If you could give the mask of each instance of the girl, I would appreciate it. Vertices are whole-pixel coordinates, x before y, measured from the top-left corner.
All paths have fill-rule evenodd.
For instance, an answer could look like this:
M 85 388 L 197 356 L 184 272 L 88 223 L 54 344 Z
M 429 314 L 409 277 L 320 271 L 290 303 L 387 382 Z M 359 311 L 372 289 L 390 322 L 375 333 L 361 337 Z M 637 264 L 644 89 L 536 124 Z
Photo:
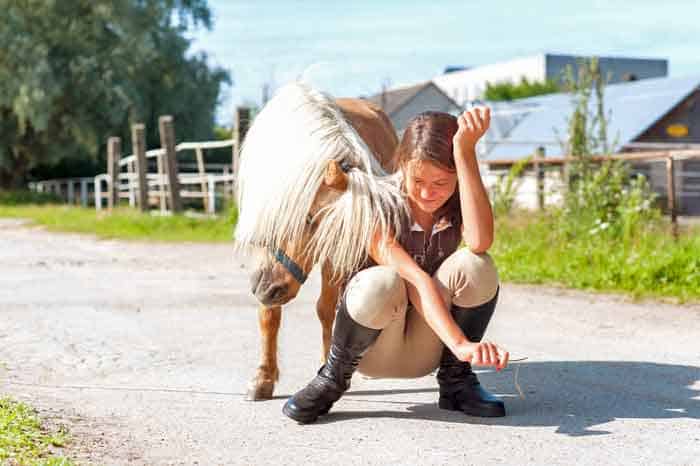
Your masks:
M 505 415 L 504 403 L 482 388 L 470 364 L 494 366 L 498 371 L 507 366 L 509 354 L 494 343 L 480 341 L 495 309 L 498 292 L 498 277 L 491 258 L 485 253 L 493 241 L 493 216 L 488 196 L 481 180 L 474 147 L 490 125 L 490 109 L 476 108 L 465 112 L 457 118 L 445 113 L 425 112 L 411 120 L 397 149 L 402 187 L 407 197 L 412 223 L 398 239 L 377 236 L 368 254 L 376 264 L 357 273 L 348 283 L 339 302 L 328 360 L 311 382 L 287 401 L 283 409 L 284 414 L 300 423 L 309 423 L 326 413 L 349 387 L 351 377 L 356 368 L 363 374 L 375 377 L 422 377 L 438 367 L 439 407 L 476 416 L 500 417 Z M 468 248 L 457 249 L 462 239 Z

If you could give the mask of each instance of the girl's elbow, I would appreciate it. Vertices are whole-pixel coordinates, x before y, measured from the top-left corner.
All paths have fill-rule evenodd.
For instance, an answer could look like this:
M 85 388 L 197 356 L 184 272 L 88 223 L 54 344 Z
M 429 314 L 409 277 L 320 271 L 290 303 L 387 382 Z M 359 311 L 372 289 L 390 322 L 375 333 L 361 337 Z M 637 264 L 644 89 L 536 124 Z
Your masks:
M 481 238 L 463 238 L 467 246 L 470 251 L 476 254 L 481 254 L 487 252 L 493 243 L 493 237 L 483 237 Z

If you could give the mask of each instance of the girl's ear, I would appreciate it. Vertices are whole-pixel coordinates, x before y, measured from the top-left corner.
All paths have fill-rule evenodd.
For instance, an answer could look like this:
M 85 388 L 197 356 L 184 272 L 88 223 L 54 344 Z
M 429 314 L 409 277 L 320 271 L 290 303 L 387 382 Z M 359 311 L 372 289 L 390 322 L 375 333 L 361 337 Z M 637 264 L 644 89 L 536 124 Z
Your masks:
M 339 163 L 335 160 L 330 160 L 327 166 L 324 178 L 324 184 L 328 187 L 340 191 L 346 191 L 348 184 L 348 176 L 342 169 Z

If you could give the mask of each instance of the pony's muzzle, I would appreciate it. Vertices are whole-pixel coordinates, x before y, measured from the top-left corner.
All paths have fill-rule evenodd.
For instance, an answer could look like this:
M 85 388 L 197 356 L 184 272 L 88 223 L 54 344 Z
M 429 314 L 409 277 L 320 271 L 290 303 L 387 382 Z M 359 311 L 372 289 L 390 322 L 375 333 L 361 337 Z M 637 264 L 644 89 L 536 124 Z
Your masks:
M 253 295 L 257 295 L 257 292 L 258 288 L 263 276 L 263 271 L 260 269 L 254 271 L 250 277 L 250 280 L 251 292 Z
M 289 286 L 285 283 L 276 283 L 270 280 L 262 270 L 257 270 L 251 276 L 251 292 L 262 305 L 277 305 L 284 304 L 288 299 Z

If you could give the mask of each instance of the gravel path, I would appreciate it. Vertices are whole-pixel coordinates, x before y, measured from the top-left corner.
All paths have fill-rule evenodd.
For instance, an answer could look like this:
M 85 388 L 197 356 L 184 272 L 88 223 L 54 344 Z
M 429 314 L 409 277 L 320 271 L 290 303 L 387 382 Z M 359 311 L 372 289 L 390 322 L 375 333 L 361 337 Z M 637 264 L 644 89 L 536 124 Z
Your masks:
M 85 236 L 51 233 L 10 220 L 0 220 L 0 392 L 31 402 L 52 422 L 67 424 L 76 439 L 69 452 L 88 464 L 198 464 L 205 465 L 328 464 L 631 465 L 700 465 L 700 306 L 629 302 L 621 298 L 546 288 L 505 285 L 489 337 L 509 348 L 514 357 L 528 357 L 499 374 L 485 370 L 480 377 L 484 384 L 507 400 L 508 418 L 483 420 L 437 409 L 434 377 L 407 380 L 373 380 L 355 376 L 352 389 L 319 424 L 298 427 L 279 412 L 286 396 L 305 384 L 317 370 L 320 336 L 313 305 L 320 278 L 314 274 L 296 301 L 285 309 L 280 339 L 282 377 L 272 401 L 253 403 L 244 401 L 245 386 L 257 363 L 258 343 L 255 302 L 247 290 L 247 270 L 228 245 L 162 244 L 100 240 Z M 520 398 L 514 382 L 515 368 L 525 399 Z

